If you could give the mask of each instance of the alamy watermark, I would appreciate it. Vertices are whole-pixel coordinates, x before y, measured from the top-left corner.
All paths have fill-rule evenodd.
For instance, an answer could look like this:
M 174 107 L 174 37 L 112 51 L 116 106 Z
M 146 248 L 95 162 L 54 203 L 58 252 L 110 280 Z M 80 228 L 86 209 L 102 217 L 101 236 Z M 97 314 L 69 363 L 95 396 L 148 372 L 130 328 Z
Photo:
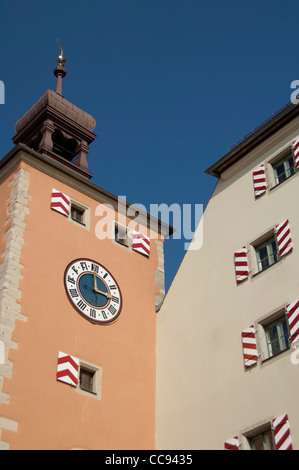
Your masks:
M 299 102 L 299 80 L 293 80 L 291 83 L 290 88 L 296 90 L 291 93 L 291 95 L 290 99 L 292 103 L 292 104 L 297 105 Z
M 168 238 L 167 228 L 169 224 L 175 229 L 171 238 L 184 241 L 184 249 L 197 250 L 201 248 L 203 243 L 203 204 L 185 204 L 181 205 L 174 203 L 169 206 L 165 203 L 157 204 L 150 204 L 149 212 L 143 204 L 127 204 L 125 195 L 118 198 L 117 212 L 113 206 L 108 204 L 102 204 L 98 205 L 95 211 L 95 216 L 100 218 L 96 223 L 95 230 L 96 237 L 101 240 L 114 237 L 113 227 L 115 222 L 123 226 L 128 230 L 134 232 L 140 232 L 152 239 L 159 239 L 159 233 L 165 233 L 164 237 Z
M 5 104 L 5 87 L 4 82 L 0 80 L 0 104 Z

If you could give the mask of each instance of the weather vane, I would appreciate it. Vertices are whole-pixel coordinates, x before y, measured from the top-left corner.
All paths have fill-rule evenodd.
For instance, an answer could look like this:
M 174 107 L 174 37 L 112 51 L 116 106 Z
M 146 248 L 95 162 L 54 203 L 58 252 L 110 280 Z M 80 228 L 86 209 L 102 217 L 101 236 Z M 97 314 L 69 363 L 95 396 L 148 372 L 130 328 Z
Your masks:
M 57 63 L 61 66 L 64 66 L 66 62 L 66 60 L 63 55 L 63 49 L 59 41 L 59 39 L 57 39 L 57 43 L 60 50 L 60 54 L 57 60 L 56 59 Z

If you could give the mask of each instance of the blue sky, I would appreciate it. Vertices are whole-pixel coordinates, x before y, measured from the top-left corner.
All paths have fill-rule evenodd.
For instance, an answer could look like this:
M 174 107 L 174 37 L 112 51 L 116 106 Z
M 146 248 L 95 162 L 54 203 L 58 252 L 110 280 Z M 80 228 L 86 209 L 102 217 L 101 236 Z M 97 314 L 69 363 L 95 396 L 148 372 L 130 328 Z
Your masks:
M 149 0 L 90 0 L 14 1 L 0 0 L 0 78 L 5 84 L 5 105 L 0 105 L 0 155 L 4 156 L 13 147 L 14 123 L 50 88 L 55 89 L 54 69 L 58 52 L 56 38 L 61 40 L 67 60 L 67 75 L 63 81 L 63 96 L 95 117 L 97 138 L 90 148 L 89 167 L 94 176 L 92 181 L 112 193 L 125 196 L 129 202 L 144 204 L 149 211 L 151 204 L 207 204 L 217 180 L 203 172 L 221 157 L 238 141 L 289 101 L 291 92 L 290 83 L 299 79 L 298 33 L 299 3 L 294 0 L 251 1 Z M 165 243 L 166 283 L 167 289 L 184 255 L 184 240 L 170 240 Z

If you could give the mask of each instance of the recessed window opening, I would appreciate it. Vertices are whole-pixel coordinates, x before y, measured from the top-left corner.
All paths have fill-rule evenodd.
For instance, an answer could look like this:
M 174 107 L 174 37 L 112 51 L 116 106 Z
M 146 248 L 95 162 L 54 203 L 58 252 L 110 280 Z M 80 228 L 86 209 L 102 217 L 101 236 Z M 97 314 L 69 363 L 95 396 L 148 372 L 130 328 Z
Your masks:
M 250 446 L 251 450 L 275 450 L 275 448 L 273 436 L 271 429 L 269 429 L 250 438 L 249 441 Z
M 114 233 L 115 241 L 125 246 L 128 246 L 128 235 L 126 227 L 123 226 L 116 223 L 115 224 L 115 229 Z
M 295 173 L 295 168 L 293 155 L 290 153 L 285 157 L 275 164 L 273 166 L 275 180 L 275 184 L 280 184 Z
M 264 326 L 269 358 L 289 348 L 290 344 L 289 335 L 289 330 L 287 320 L 285 314 L 284 316 L 267 325 Z
M 80 389 L 90 393 L 96 394 L 94 384 L 95 380 L 95 372 L 88 369 L 81 365 L 80 370 L 80 378 L 79 376 L 80 382 Z
M 84 224 L 84 210 L 72 204 L 71 207 L 71 216 L 72 220 L 73 220 L 82 224 Z
M 278 255 L 277 244 L 274 236 L 273 236 L 255 248 L 257 257 L 258 271 L 261 271 L 272 265 L 278 261 Z

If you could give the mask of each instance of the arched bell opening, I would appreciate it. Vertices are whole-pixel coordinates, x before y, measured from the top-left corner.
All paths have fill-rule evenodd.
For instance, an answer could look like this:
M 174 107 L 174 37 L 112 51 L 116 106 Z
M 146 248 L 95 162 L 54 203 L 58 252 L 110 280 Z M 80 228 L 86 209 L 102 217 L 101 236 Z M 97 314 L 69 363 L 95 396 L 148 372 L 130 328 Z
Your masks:
M 52 150 L 58 155 L 62 156 L 62 157 L 71 162 L 73 161 L 76 156 L 76 151 L 78 143 L 77 142 L 74 138 L 66 138 L 60 130 L 56 129 L 52 134 L 53 148 Z

